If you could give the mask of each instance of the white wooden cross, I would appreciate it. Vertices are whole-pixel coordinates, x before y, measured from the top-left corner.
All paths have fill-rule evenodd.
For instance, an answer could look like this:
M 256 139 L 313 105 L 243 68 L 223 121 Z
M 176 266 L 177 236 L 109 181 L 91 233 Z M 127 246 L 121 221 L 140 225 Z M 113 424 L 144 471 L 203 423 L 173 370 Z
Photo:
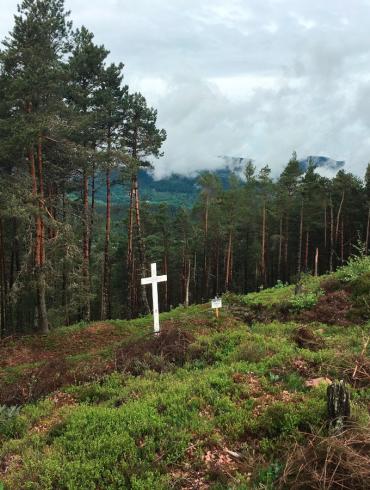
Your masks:
M 157 276 L 157 268 L 156 263 L 151 263 L 151 277 L 141 279 L 141 283 L 143 286 L 146 285 L 151 284 L 152 286 L 153 313 L 154 319 L 154 332 L 157 333 L 160 331 L 159 318 L 158 295 L 158 289 L 157 285 L 159 282 L 163 282 L 167 281 L 167 275 Z

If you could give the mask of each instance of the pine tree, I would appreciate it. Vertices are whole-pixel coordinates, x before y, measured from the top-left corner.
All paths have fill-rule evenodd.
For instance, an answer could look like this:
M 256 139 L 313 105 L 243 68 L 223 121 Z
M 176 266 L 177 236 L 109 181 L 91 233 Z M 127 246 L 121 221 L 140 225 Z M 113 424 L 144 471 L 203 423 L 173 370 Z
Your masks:
M 210 207 L 217 196 L 221 188 L 221 184 L 219 179 L 214 173 L 208 172 L 204 172 L 198 177 L 197 182 L 200 187 L 200 197 L 202 201 L 203 213 L 203 254 L 203 269 L 202 292 L 203 298 L 208 298 L 209 276 L 210 271 L 209 268 L 209 258 L 208 254 L 209 246 L 209 215 Z
M 82 159 L 80 163 L 82 176 L 83 226 L 82 249 L 82 265 L 83 287 L 82 295 L 83 309 L 83 318 L 88 322 L 91 317 L 90 261 L 90 254 L 92 235 L 92 218 L 89 205 L 89 178 L 95 172 L 96 160 L 95 153 L 97 146 L 104 137 L 102 126 L 102 121 L 100 121 L 101 99 L 99 95 L 104 74 L 104 65 L 108 52 L 105 47 L 94 44 L 93 40 L 94 36 L 83 26 L 74 33 L 72 53 L 68 61 L 68 82 L 65 93 L 69 109 L 73 112 L 73 118 L 74 124 L 71 129 L 70 139 L 83 148 Z
M 288 280 L 290 275 L 290 271 L 288 257 L 290 230 L 289 228 L 290 216 L 296 206 L 297 189 L 300 177 L 302 174 L 302 170 L 298 161 L 296 152 L 293 152 L 292 156 L 287 165 L 280 176 L 279 181 L 281 200 L 284 204 L 283 205 L 285 221 L 284 253 L 285 273 L 285 279 Z
M 267 251 L 266 249 L 268 240 L 267 235 L 267 202 L 268 198 L 271 194 L 271 187 L 272 181 L 270 177 L 271 171 L 270 167 L 266 165 L 259 171 L 258 178 L 259 189 L 261 194 L 262 202 L 262 218 L 261 241 L 261 248 L 260 271 L 260 277 L 262 281 L 262 285 L 265 286 L 267 281 L 267 272 L 266 259 Z
M 53 130 L 58 123 L 58 114 L 62 107 L 63 66 L 62 59 L 68 48 L 68 40 L 71 24 L 67 20 L 69 13 L 64 11 L 64 0 L 24 0 L 18 8 L 13 30 L 4 43 L 5 49 L 1 57 L 1 70 L 7 86 L 7 105 L 12 108 L 13 117 L 7 121 L 18 129 L 14 143 L 27 148 L 24 155 L 27 159 L 31 178 L 32 199 L 35 205 L 34 218 L 34 269 L 36 286 L 38 326 L 43 333 L 47 333 L 49 329 L 47 311 L 45 265 L 46 258 L 45 249 L 45 216 L 48 212 L 45 202 L 45 181 L 44 177 L 45 141 L 51 138 Z
M 123 157 L 120 150 L 120 134 L 124 121 L 126 113 L 127 93 L 127 86 L 122 86 L 123 75 L 122 74 L 123 64 L 116 65 L 112 64 L 105 69 L 102 75 L 101 84 L 97 97 L 99 107 L 101 107 L 100 116 L 103 132 L 103 143 L 104 159 L 103 168 L 105 172 L 106 182 L 106 219 L 104 251 L 101 286 L 101 303 L 100 316 L 102 321 L 111 315 L 110 272 L 110 259 L 109 255 L 111 228 L 111 173 L 113 168 L 118 166 L 118 162 L 122 161 Z
M 134 253 L 135 239 L 137 244 L 140 276 L 144 277 L 146 273 L 146 264 L 144 240 L 140 215 L 140 205 L 138 181 L 138 172 L 140 168 L 150 167 L 149 158 L 162 156 L 160 150 L 166 138 L 165 130 L 157 128 L 157 111 L 149 107 L 144 97 L 140 93 L 127 94 L 126 115 L 121 134 L 121 142 L 122 150 L 126 152 L 129 157 L 126 161 L 130 178 L 130 196 L 127 265 L 129 280 L 129 306 L 132 316 L 137 313 L 137 289 L 141 289 L 142 307 L 146 313 L 150 311 L 146 293 L 146 288 L 142 288 L 138 282 L 138 278 Z

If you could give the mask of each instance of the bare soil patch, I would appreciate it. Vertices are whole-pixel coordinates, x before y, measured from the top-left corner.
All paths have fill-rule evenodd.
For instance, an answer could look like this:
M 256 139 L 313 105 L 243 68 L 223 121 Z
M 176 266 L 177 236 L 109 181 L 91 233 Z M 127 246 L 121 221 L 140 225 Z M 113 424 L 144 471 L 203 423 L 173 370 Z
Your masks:
M 52 333 L 48 336 L 36 335 L 32 336 L 14 337 L 3 339 L 0 343 L 0 368 L 12 367 L 24 364 L 30 364 L 78 354 L 80 353 L 95 352 L 121 339 L 123 334 L 117 330 L 114 326 L 107 323 L 98 323 L 79 330 L 61 334 L 56 333 Z
M 301 313 L 300 319 L 304 321 L 312 322 L 316 321 L 331 325 L 349 326 L 353 323 L 349 319 L 349 313 L 352 307 L 352 301 L 351 303 L 350 293 L 344 290 L 329 292 L 319 298 L 315 306 L 309 310 Z

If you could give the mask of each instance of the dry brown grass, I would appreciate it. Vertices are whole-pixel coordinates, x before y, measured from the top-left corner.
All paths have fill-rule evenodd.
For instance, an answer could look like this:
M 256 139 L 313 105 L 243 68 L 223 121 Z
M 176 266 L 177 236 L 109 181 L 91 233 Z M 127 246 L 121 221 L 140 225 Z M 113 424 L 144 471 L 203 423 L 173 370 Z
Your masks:
M 176 327 L 163 328 L 158 335 L 150 335 L 130 344 L 121 347 L 116 351 L 115 358 L 116 370 L 129 372 L 134 375 L 140 375 L 147 369 L 154 370 L 160 372 L 166 371 L 174 366 L 182 366 L 189 357 L 189 345 L 194 342 L 195 338 L 192 333 L 180 329 Z
M 297 442 L 289 454 L 278 488 L 282 489 L 327 490 L 335 489 L 354 490 L 366 490 L 370 488 L 370 427 L 365 428 L 356 428 L 348 429 L 339 436 L 324 437 L 320 435 L 310 436 L 305 446 Z

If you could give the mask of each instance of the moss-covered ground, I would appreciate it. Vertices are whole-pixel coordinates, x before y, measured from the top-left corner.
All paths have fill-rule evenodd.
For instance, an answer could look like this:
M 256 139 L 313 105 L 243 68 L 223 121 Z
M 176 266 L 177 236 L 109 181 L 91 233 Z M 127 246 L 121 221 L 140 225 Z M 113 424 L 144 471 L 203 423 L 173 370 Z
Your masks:
M 0 346 L 0 387 L 7 406 L 0 407 L 0 489 L 139 489 L 200 488 L 226 489 L 275 488 L 293 444 L 304 442 L 313 433 L 326 433 L 326 385 L 307 386 L 307 381 L 317 378 L 346 379 L 351 393 L 352 423 L 365 428 L 369 423 L 370 388 L 368 380 L 352 376 L 359 359 L 366 358 L 365 340 L 370 334 L 370 325 L 366 320 L 341 326 L 313 321 L 304 323 L 317 344 L 304 347 L 297 342 L 297 330 L 303 326 L 296 313 L 313 307 L 322 293 L 322 279 L 306 278 L 304 290 L 295 296 L 293 286 L 282 286 L 238 298 L 238 305 L 260 304 L 265 308 L 289 302 L 294 315 L 286 321 L 252 322 L 248 325 L 232 313 L 233 296 L 226 299 L 220 318 L 216 319 L 207 305 L 178 308 L 160 316 L 163 329 L 187 332 L 189 336 L 181 363 L 158 352 L 140 356 L 140 366 L 117 364 L 117 354 L 151 336 L 151 317 L 128 321 L 116 321 L 58 329 L 49 336 L 5 340 Z M 38 393 L 33 375 L 49 377 L 44 365 L 62 370 L 49 393 L 47 382 Z M 24 403 L 11 407 L 11 400 L 22 395 Z M 23 395 L 16 392 L 17 385 L 28 392 Z M 57 362 L 63 357 L 62 368 Z

